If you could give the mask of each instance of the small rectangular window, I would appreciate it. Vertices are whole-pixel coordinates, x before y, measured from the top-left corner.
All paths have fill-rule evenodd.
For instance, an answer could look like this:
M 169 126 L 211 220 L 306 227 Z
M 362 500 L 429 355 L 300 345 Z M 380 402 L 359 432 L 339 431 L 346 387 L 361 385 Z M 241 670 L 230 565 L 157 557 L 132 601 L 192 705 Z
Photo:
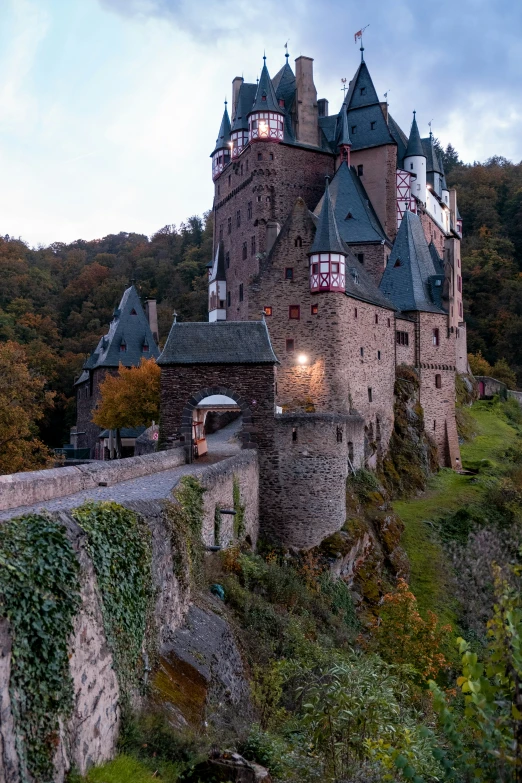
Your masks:
M 363 176 L 363 171 L 364 169 L 363 164 L 359 164 L 357 167 L 357 172 L 359 177 Z
M 239 287 L 239 301 L 242 302 L 243 300 L 243 284 L 240 284 Z
M 370 387 L 368 387 L 368 401 L 371 402 L 372 402 L 373 397 L 372 388 Z
M 437 328 L 433 330 L 433 345 L 435 346 L 439 346 L 440 344 L 440 338 L 439 329 Z
M 391 325 L 391 320 L 389 317 L 387 320 L 387 323 L 388 329 Z
M 271 306 L 265 306 L 264 309 L 264 315 L 267 316 L 272 316 L 272 313 L 273 311 Z
M 343 429 L 342 425 L 337 425 L 336 432 L 336 439 L 338 443 L 342 443 L 343 439 Z
M 274 159 L 274 154 L 271 152 L 269 155 L 269 159 L 273 161 Z
M 409 335 L 407 332 L 401 331 L 397 331 L 396 334 L 396 343 L 399 345 L 408 346 L 409 344 Z
M 358 253 L 357 256 L 358 261 L 363 265 L 364 265 L 364 253 Z
M 225 265 L 227 269 L 230 267 L 230 254 L 231 253 L 227 252 L 225 254 Z
M 360 356 L 363 357 L 364 355 L 364 349 L 362 346 L 360 349 Z
M 293 427 L 295 428 L 292 428 L 292 441 L 295 442 L 297 441 L 297 428 Z
M 255 255 L 256 251 L 256 239 L 255 235 L 251 237 L 251 255 Z
M 290 353 L 294 352 L 295 347 L 294 343 L 294 339 L 289 338 L 291 339 L 286 339 L 286 350 L 289 354 Z
M 248 252 L 247 251 L 247 242 L 243 242 L 242 251 L 242 257 L 244 261 L 245 259 L 246 261 Z
M 262 153 L 259 152 L 257 155 L 257 160 L 260 161 L 263 159 Z
M 311 307 L 311 314 L 314 315 L 318 314 L 318 304 L 312 304 Z
M 315 276 L 316 275 L 319 273 L 319 265 L 318 263 L 314 263 L 313 265 L 312 263 L 312 272 Z
M 240 227 L 241 223 L 241 211 L 239 210 L 237 210 L 236 215 L 236 223 L 237 227 Z
M 228 217 L 227 222 L 227 233 L 230 234 L 231 234 L 232 221 L 231 217 Z
M 376 126 L 376 121 L 372 121 L 370 124 L 371 126 L 371 130 L 375 130 Z
M 350 130 L 351 135 L 355 135 L 356 133 L 357 127 L 356 125 L 352 125 L 351 128 L 351 132 Z
M 289 319 L 294 320 L 299 320 L 300 318 L 300 306 L 295 305 L 291 305 L 290 307 L 289 305 Z
M 377 356 L 378 360 L 381 360 L 381 352 L 379 349 L 377 352 Z
M 249 201 L 247 207 L 247 215 L 248 219 L 251 219 L 252 217 L 252 201 Z
M 414 166 L 414 164 L 412 163 L 410 163 L 410 169 L 413 170 Z
M 366 94 L 366 87 L 361 87 L 360 90 L 360 95 L 362 96 Z
M 229 291 L 227 294 L 227 306 L 230 307 L 231 305 L 231 294 Z
M 375 315 L 375 324 L 378 324 L 379 321 L 379 317 L 377 313 Z
M 436 374 L 435 379 L 435 385 L 437 389 L 440 389 L 442 387 L 441 376 L 440 374 Z
M 288 280 L 293 280 L 293 268 L 286 268 L 285 271 L 285 279 Z
M 356 308 L 354 308 L 354 318 L 358 319 L 358 309 Z

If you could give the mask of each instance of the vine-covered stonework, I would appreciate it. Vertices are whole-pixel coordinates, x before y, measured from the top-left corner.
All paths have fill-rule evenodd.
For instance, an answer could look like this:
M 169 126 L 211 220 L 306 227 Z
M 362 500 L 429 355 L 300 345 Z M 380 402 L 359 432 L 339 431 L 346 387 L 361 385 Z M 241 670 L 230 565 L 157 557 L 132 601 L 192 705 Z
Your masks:
M 234 519 L 234 535 L 237 540 L 241 540 L 244 536 L 246 531 L 245 518 L 245 505 L 241 503 L 240 483 L 238 477 L 234 474 L 233 481 L 233 506 L 236 513 Z
M 154 595 L 151 567 L 151 532 L 140 515 L 113 502 L 89 503 L 74 510 L 73 516 L 87 534 L 87 549 L 93 562 L 101 597 L 105 633 L 112 652 L 122 693 L 124 710 L 129 707 L 132 693 L 141 690 L 144 682 L 144 658 L 146 629 Z
M 73 630 L 73 620 L 80 606 L 79 567 L 64 527 L 45 515 L 29 515 L 7 521 L 0 528 L 0 614 L 8 619 L 12 641 L 12 659 L 10 679 L 11 704 L 15 720 L 17 748 L 22 781 L 27 782 L 29 774 L 35 783 L 52 783 L 54 779 L 53 759 L 59 740 L 59 719 L 67 716 L 72 706 L 73 692 L 68 663 L 68 642 Z
M 175 574 L 179 581 L 182 588 L 186 589 L 190 587 L 190 581 L 197 583 L 201 580 L 204 550 L 202 543 L 202 533 L 204 514 L 204 507 L 203 496 L 206 490 L 194 476 L 183 476 L 174 492 L 174 502 L 167 504 L 167 517 L 170 528 L 172 553 L 174 561 Z

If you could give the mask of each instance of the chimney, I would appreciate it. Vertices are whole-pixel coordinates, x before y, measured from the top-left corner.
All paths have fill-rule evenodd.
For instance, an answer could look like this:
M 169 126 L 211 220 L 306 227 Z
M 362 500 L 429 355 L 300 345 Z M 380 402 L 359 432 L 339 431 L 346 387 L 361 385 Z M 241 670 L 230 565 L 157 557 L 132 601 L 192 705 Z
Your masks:
M 232 83 L 232 109 L 231 118 L 234 117 L 237 104 L 237 101 L 240 88 L 244 80 L 242 77 L 235 77 Z
M 158 346 L 159 344 L 158 321 L 157 310 L 157 304 L 155 299 L 150 299 L 146 301 L 145 308 L 146 316 L 152 333 L 155 341 Z
M 313 58 L 301 56 L 295 60 L 296 72 L 297 104 L 297 140 L 303 143 L 318 146 L 318 119 L 317 92 L 313 80 Z
M 329 103 L 327 99 L 319 99 L 317 103 L 318 105 L 318 114 L 319 118 L 328 116 L 329 108 Z

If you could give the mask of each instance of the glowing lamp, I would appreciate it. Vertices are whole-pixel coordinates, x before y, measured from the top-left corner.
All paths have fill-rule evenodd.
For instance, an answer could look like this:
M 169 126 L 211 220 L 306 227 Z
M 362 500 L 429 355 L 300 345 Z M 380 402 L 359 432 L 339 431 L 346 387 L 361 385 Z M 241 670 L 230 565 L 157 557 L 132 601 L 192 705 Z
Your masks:
M 300 354 L 297 358 L 297 362 L 301 365 L 306 365 L 308 362 L 308 357 L 304 354 Z

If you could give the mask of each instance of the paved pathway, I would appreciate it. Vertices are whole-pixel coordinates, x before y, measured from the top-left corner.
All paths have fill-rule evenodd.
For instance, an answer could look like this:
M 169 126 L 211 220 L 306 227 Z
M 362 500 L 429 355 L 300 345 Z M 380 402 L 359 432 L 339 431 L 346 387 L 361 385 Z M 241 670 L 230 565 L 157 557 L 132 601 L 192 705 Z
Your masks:
M 154 500 L 168 497 L 183 475 L 197 475 L 207 466 L 223 460 L 237 453 L 241 449 L 236 435 L 241 426 L 241 420 L 237 420 L 207 438 L 209 453 L 192 464 L 180 466 L 176 468 L 125 481 L 109 487 L 99 487 L 30 506 L 24 506 L 0 512 L 0 521 L 16 516 L 40 510 L 55 511 L 74 508 L 89 500 L 113 500 L 119 502 L 134 500 Z

